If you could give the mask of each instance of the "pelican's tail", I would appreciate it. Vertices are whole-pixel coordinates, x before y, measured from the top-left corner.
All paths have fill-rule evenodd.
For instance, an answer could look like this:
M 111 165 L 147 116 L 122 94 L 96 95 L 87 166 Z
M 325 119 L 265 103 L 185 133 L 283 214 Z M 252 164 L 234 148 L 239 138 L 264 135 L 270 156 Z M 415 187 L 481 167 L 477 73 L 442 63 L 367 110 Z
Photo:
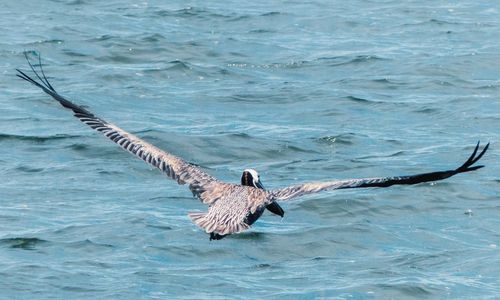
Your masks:
M 207 225 L 208 221 L 204 218 L 207 214 L 208 213 L 195 212 L 193 213 L 189 213 L 188 215 L 192 221 L 194 223 L 201 228 L 205 230 L 206 230 Z
M 224 236 L 233 233 L 237 233 L 246 230 L 250 228 L 250 226 L 244 222 L 235 224 L 219 224 L 216 219 L 209 217 L 208 213 L 198 212 L 195 212 L 187 214 L 195 224 L 201 228 L 207 233 L 211 234 L 211 239 L 221 239 L 219 238 L 214 238 L 213 235 L 217 235 Z

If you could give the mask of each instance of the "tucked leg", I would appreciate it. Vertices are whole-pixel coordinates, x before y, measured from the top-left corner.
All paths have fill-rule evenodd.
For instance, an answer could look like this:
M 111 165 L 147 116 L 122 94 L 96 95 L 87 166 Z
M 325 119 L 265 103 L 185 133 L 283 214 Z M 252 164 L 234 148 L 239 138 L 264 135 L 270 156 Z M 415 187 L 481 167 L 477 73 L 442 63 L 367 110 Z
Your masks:
M 226 236 L 227 235 L 221 235 L 213 232 L 211 233 L 210 234 L 210 240 L 220 240 Z

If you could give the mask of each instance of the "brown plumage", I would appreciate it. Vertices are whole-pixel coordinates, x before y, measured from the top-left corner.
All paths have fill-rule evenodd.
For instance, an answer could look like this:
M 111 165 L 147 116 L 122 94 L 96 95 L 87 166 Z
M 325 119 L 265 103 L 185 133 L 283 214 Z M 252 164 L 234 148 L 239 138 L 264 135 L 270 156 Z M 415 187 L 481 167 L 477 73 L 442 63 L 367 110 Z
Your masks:
M 75 117 L 93 129 L 98 131 L 125 150 L 158 169 L 182 185 L 187 184 L 192 193 L 210 207 L 206 213 L 198 212 L 188 214 L 192 221 L 210 235 L 210 239 L 220 239 L 229 234 L 241 232 L 248 229 L 262 214 L 266 208 L 277 215 L 283 216 L 283 209 L 275 202 L 288 200 L 297 197 L 326 190 L 368 187 L 385 187 L 397 184 L 413 184 L 424 182 L 441 180 L 452 176 L 456 174 L 476 170 L 484 166 L 473 166 L 484 154 L 488 148 L 489 142 L 478 155 L 479 143 L 470 157 L 463 165 L 456 169 L 408 176 L 338 180 L 323 182 L 307 183 L 269 191 L 265 190 L 256 171 L 250 168 L 244 171 L 241 180 L 241 184 L 234 184 L 222 182 L 195 166 L 176 156 L 162 150 L 110 123 L 96 116 L 84 108 L 75 104 L 58 94 L 46 78 L 40 63 L 41 76 L 26 58 L 38 81 L 19 70 L 17 76 L 33 84 L 55 99 L 63 106 L 73 111 Z

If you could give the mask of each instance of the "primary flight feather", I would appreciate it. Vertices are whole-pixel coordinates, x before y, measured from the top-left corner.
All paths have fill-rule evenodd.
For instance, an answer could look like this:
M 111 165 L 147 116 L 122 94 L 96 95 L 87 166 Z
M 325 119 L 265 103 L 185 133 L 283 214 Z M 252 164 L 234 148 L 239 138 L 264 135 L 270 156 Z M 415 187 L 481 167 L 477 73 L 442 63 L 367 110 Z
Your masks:
M 174 155 L 162 150 L 130 133 L 96 116 L 86 109 L 73 103 L 59 94 L 48 81 L 42 68 L 40 58 L 39 63 L 40 73 L 37 72 L 25 54 L 28 64 L 38 80 L 34 79 L 19 69 L 17 76 L 38 87 L 57 101 L 64 107 L 73 111 L 75 117 L 93 129 L 98 131 L 125 150 L 145 161 L 182 185 L 187 184 L 193 195 L 209 206 L 208 212 L 189 213 L 189 217 L 200 227 L 210 235 L 210 239 L 220 239 L 227 235 L 241 232 L 248 229 L 262 214 L 266 208 L 273 213 L 283 217 L 284 211 L 276 201 L 283 201 L 309 194 L 327 190 L 354 188 L 377 187 L 387 187 L 392 185 L 413 184 L 424 182 L 442 180 L 457 174 L 481 169 L 483 165 L 473 166 L 483 156 L 489 147 L 489 142 L 478 155 L 479 142 L 466 162 L 456 169 L 405 176 L 353 179 L 306 183 L 275 190 L 265 190 L 260 180 L 259 174 L 254 169 L 245 169 L 242 175 L 240 184 L 233 184 L 220 181 L 198 167 L 193 165 Z

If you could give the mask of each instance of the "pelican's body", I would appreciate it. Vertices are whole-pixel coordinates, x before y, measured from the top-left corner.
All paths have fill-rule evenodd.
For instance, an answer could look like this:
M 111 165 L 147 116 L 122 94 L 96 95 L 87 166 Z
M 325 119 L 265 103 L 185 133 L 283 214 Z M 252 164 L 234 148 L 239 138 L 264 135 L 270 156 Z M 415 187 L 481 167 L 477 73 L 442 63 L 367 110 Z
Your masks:
M 252 224 L 261 216 L 266 208 L 268 195 L 266 191 L 255 187 L 230 184 L 223 186 L 224 194 L 218 201 L 209 206 L 208 213 L 190 213 L 189 216 L 193 221 L 196 224 L 207 232 L 211 234 L 211 239 L 219 239 L 231 233 L 237 233 L 249 229 Z
M 245 169 L 241 178 L 241 184 L 235 184 L 222 182 L 195 166 L 174 155 L 160 149 L 108 122 L 96 116 L 84 108 L 73 103 L 57 93 L 48 81 L 44 74 L 40 64 L 41 77 L 28 60 L 29 65 L 39 81 L 35 80 L 19 70 L 18 76 L 40 88 L 55 99 L 63 106 L 73 111 L 75 117 L 95 130 L 100 132 L 128 152 L 140 158 L 176 181 L 180 184 L 187 184 L 193 195 L 209 206 L 208 212 L 195 212 L 188 214 L 194 223 L 210 235 L 210 239 L 220 239 L 229 234 L 241 232 L 248 229 L 263 213 L 266 208 L 273 213 L 283 217 L 284 212 L 277 202 L 289 200 L 304 195 L 327 190 L 351 188 L 378 187 L 386 187 L 397 184 L 416 184 L 422 182 L 442 180 L 456 174 L 476 170 L 484 166 L 473 166 L 485 153 L 489 144 L 476 156 L 479 146 L 479 142 L 469 159 L 461 166 L 456 169 L 406 176 L 335 180 L 322 182 L 306 183 L 270 191 L 264 189 L 258 173 L 252 169 Z

